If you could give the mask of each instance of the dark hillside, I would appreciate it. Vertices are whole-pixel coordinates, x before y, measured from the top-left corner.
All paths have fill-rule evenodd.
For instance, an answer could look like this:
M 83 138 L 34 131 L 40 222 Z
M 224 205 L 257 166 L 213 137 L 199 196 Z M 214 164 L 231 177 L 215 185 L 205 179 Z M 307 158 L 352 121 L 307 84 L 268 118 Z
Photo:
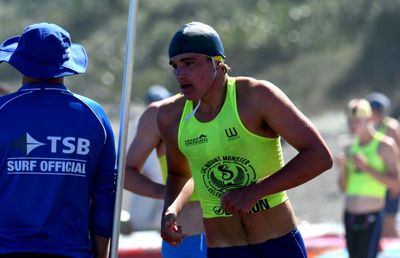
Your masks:
M 340 108 L 348 98 L 364 94 L 372 90 L 383 91 L 392 97 L 395 103 L 400 97 L 399 89 L 400 31 L 400 0 L 383 1 L 363 0 L 333 0 L 329 1 L 309 0 L 249 0 L 211 1 L 185 0 L 141 0 L 139 4 L 135 58 L 134 82 L 132 93 L 135 100 L 141 100 L 150 84 L 163 84 L 173 91 L 178 91 L 168 65 L 167 48 L 169 38 L 181 24 L 195 20 L 208 23 L 216 28 L 224 41 L 228 64 L 232 67 L 232 75 L 246 75 L 269 80 L 282 88 L 297 105 L 307 113 L 315 113 L 315 106 L 320 106 L 317 112 Z M 118 103 L 120 97 L 125 53 L 125 42 L 128 8 L 128 0 L 86 0 L 43 0 L 39 1 L 9 0 L 0 0 L 1 39 L 20 33 L 23 28 L 31 23 L 45 21 L 58 23 L 71 32 L 73 40 L 84 45 L 90 57 L 89 68 L 85 76 L 68 79 L 69 86 L 73 89 L 108 104 Z M 20 84 L 15 71 L 3 64 L 0 68 L 0 84 L 12 88 L 17 88 Z

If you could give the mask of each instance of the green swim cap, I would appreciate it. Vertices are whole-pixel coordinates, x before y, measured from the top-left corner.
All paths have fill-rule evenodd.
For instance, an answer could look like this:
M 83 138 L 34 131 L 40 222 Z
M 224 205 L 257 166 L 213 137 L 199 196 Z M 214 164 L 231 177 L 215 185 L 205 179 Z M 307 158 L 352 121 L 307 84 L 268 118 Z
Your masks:
M 182 26 L 175 34 L 172 39 L 169 46 L 169 57 L 170 59 L 175 56 L 180 54 L 189 53 L 197 53 L 206 55 L 211 57 L 220 56 L 225 59 L 223 44 L 217 32 L 211 27 L 203 23 L 197 22 L 192 22 Z

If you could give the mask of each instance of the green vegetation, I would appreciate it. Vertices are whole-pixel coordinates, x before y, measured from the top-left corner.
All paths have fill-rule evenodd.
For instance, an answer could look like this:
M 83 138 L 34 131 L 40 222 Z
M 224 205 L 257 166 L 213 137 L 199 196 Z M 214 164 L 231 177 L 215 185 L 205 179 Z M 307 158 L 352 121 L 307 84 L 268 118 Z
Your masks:
M 366 0 L 221 0 L 140 0 L 137 20 L 136 47 L 135 52 L 133 98 L 141 100 L 150 84 L 163 84 L 176 93 L 177 87 L 168 65 L 167 48 L 170 37 L 181 24 L 195 20 L 207 23 L 215 27 L 224 41 L 228 64 L 232 67 L 232 75 L 247 75 L 269 80 L 284 90 L 294 102 L 307 113 L 314 113 L 333 108 L 341 108 L 350 97 L 363 96 L 371 90 L 379 90 L 389 95 L 395 103 L 400 99 L 399 89 L 400 79 L 400 26 L 400 0 L 380 1 Z M 129 0 L 30 0 L 0 0 L 1 39 L 21 32 L 27 24 L 43 21 L 58 23 L 71 32 L 73 41 L 84 44 L 90 59 L 87 75 L 68 79 L 67 84 L 73 90 L 92 97 L 105 104 L 119 103 L 122 81 L 125 52 L 125 41 Z M 15 88 L 20 85 L 14 70 L 3 64 L 0 68 L 0 84 Z

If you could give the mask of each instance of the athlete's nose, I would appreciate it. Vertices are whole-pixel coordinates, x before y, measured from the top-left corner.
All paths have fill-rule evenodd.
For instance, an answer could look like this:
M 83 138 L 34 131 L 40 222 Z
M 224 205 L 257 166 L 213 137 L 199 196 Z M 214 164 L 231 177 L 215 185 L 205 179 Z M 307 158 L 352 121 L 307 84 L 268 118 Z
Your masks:
M 186 77 L 186 75 L 184 71 L 184 69 L 180 68 L 176 68 L 175 71 L 175 77 L 178 81 Z

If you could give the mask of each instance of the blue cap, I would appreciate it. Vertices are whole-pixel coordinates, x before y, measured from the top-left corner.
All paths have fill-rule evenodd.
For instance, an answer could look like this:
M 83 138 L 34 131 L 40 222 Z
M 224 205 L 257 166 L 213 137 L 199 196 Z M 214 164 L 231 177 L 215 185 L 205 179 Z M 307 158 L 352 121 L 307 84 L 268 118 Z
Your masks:
M 391 103 L 388 97 L 385 95 L 379 92 L 371 92 L 367 97 L 367 99 L 370 104 L 372 109 L 375 110 L 376 110 L 383 114 L 388 114 L 389 112 L 391 107 Z
M 22 34 L 18 36 L 10 38 L 3 42 L 0 46 L 0 62 L 7 62 L 24 75 L 35 78 L 57 78 L 86 72 L 86 70 L 88 60 L 86 52 L 81 45 L 71 43 L 71 39 L 69 33 L 59 26 L 55 24 L 43 23 L 38 23 L 26 27 Z
M 153 85 L 148 89 L 146 99 L 147 97 L 147 102 L 150 103 L 152 102 L 161 100 L 171 96 L 171 94 L 164 86 L 160 85 Z
M 182 26 L 175 34 L 172 39 L 169 46 L 169 57 L 170 59 L 175 56 L 180 54 L 189 53 L 197 53 L 206 55 L 212 57 L 217 56 L 221 56 L 225 58 L 223 45 L 221 40 L 217 32 L 211 27 L 203 23 L 197 22 L 192 22 Z

